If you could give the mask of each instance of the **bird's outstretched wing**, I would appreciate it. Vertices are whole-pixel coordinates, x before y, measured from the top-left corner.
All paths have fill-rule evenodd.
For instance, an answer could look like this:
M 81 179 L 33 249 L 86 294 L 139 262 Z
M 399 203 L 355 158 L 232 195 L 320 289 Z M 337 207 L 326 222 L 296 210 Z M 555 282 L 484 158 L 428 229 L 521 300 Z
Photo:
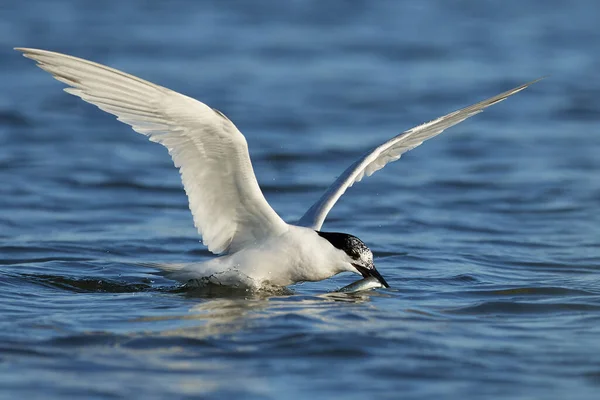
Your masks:
M 399 159 L 402 154 L 418 146 L 427 140 L 441 133 L 446 129 L 455 125 L 514 94 L 519 92 L 543 78 L 540 78 L 470 106 L 464 108 L 408 130 L 396 136 L 365 154 L 342 173 L 320 198 L 304 215 L 299 221 L 299 225 L 309 227 L 316 230 L 320 229 L 329 211 L 349 187 L 362 180 L 365 175 L 369 176 L 391 162 Z
M 25 57 L 35 60 L 41 68 L 47 71 L 60 81 L 70 86 L 64 90 L 118 117 L 119 121 L 129 124 L 137 132 L 166 147 L 180 173 L 195 224 L 209 250 L 214 253 L 233 252 L 247 244 L 286 230 L 288 226 L 268 204 L 258 185 L 251 163 L 245 138 L 230 120 L 221 113 L 194 99 L 120 71 L 86 60 L 54 52 L 16 47 Z

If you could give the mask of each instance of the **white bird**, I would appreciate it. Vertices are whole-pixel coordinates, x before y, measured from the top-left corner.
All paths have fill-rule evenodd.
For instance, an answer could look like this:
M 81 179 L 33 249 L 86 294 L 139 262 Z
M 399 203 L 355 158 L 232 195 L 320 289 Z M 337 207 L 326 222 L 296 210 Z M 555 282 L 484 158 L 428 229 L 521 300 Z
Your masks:
M 69 87 L 65 91 L 82 99 L 113 115 L 153 141 L 166 147 L 180 173 L 196 228 L 210 251 L 221 256 L 202 263 L 164 267 L 167 277 L 184 282 L 207 279 L 221 284 L 257 288 L 269 285 L 285 286 L 304 281 L 319 281 L 343 272 L 357 273 L 365 278 L 374 277 L 385 287 L 390 287 L 374 266 L 372 251 L 357 237 L 343 233 L 320 231 L 327 214 L 346 189 L 427 140 L 455 125 L 533 84 L 536 80 L 403 132 L 369 151 L 347 168 L 296 224 L 288 224 L 270 207 L 261 190 L 254 174 L 245 137 L 224 114 L 194 99 L 112 68 L 72 56 L 39 49 L 15 48 Z

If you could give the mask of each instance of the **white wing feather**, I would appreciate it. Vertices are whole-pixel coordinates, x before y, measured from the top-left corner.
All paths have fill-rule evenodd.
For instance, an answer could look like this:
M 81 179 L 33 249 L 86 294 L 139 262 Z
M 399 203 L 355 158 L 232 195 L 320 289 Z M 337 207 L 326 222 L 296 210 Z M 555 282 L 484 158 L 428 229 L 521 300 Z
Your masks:
M 543 78 L 540 78 L 475 104 L 413 128 L 398 135 L 367 153 L 345 170 L 314 205 L 305 213 L 298 223 L 299 225 L 309 227 L 316 230 L 320 229 L 329 211 L 346 190 L 356 182 L 361 181 L 365 175 L 369 176 L 382 168 L 387 164 L 400 158 L 402 154 L 413 149 L 429 139 L 441 133 L 446 129 L 455 125 L 481 112 L 486 108 L 503 100 L 510 96 L 519 92 Z
M 35 60 L 41 68 L 49 72 L 58 80 L 70 86 L 64 90 L 118 117 L 119 121 L 129 124 L 137 132 L 166 147 L 180 173 L 195 225 L 209 249 L 212 253 L 233 252 L 247 244 L 286 231 L 287 225 L 268 204 L 257 183 L 251 163 L 245 138 L 228 118 L 199 101 L 125 73 L 93 62 L 58 53 L 35 49 L 17 48 L 25 57 Z

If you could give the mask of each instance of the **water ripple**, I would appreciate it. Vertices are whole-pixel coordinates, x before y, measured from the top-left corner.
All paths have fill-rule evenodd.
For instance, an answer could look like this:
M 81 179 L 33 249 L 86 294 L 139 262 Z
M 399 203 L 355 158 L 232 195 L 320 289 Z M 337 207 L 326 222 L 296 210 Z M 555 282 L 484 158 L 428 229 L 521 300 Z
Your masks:
M 0 398 L 290 398 L 479 398 L 594 399 L 598 398 L 600 337 L 600 178 L 599 102 L 598 1 L 552 2 L 542 9 L 534 2 L 389 2 L 299 0 L 292 2 L 176 2 L 64 0 L 2 2 L 0 126 Z M 200 262 L 213 256 L 199 241 L 178 174 L 165 150 L 96 109 L 60 91 L 61 86 L 10 49 L 17 44 L 52 49 L 106 63 L 196 98 L 224 112 L 246 136 L 255 173 L 270 204 L 286 220 L 296 220 L 355 158 L 401 131 L 536 77 L 550 74 L 547 79 L 439 136 L 349 189 L 331 211 L 323 230 L 354 233 L 373 249 L 377 267 L 393 287 L 352 294 L 331 293 L 358 278 L 345 273 L 321 282 L 298 284 L 285 290 L 256 292 L 213 286 L 180 285 L 157 274 L 159 263 Z

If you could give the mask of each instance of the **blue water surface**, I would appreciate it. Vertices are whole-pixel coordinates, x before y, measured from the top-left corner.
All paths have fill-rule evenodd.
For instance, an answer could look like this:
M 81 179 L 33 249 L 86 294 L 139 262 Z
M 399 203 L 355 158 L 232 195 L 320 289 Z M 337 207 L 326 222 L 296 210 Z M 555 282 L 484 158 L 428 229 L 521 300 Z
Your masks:
M 0 397 L 9 399 L 258 398 L 430 399 L 434 398 L 597 399 L 600 391 L 600 167 L 600 3 L 590 0 L 509 1 L 239 1 L 3 0 L 0 9 Z M 11 49 L 16 46 L 44 48 L 99 61 L 192 96 L 226 113 L 247 137 L 256 174 L 268 200 L 285 220 L 296 220 L 346 167 L 366 150 L 411 127 L 538 77 L 548 78 L 423 145 L 349 190 L 332 211 L 323 229 L 351 233 L 363 239 L 375 253 L 377 267 L 393 288 L 353 294 L 328 293 L 357 279 L 354 274 L 292 287 L 290 293 L 267 295 L 192 290 L 156 275 L 150 263 L 203 261 L 212 256 L 199 242 L 177 172 L 165 150 L 97 109 L 60 91 L 62 85 Z

